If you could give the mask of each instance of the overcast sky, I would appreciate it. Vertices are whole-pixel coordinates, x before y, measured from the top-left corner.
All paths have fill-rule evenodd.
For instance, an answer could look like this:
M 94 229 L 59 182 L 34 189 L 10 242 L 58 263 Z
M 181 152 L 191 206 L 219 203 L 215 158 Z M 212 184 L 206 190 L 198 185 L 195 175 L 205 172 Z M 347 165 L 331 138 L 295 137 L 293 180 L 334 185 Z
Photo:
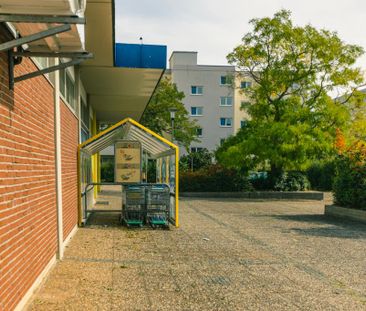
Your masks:
M 319 28 L 324 28 L 338 32 L 339 36 L 347 43 L 357 44 L 366 49 L 366 0 L 360 0 L 250 0 L 132 0 L 116 0 L 116 42 L 138 43 L 141 36 L 145 44 L 162 44 L 168 46 L 168 58 L 173 50 L 198 51 L 198 63 L 203 64 L 226 64 L 226 55 L 238 44 L 245 33 L 251 30 L 248 21 L 256 17 L 272 16 L 277 11 L 283 8 L 292 11 L 292 18 L 295 24 L 302 25 L 309 23 Z M 359 61 L 359 65 L 366 69 L 366 55 Z

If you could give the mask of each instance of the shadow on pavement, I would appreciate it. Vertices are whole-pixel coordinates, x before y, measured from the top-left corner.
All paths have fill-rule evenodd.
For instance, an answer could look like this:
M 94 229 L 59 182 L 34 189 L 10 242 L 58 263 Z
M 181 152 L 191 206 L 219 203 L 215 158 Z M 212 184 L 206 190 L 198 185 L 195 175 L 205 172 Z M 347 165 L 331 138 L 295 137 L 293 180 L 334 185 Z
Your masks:
M 117 227 L 121 227 L 120 218 L 121 213 L 103 212 L 99 212 L 97 213 L 93 213 L 90 215 L 85 227 L 92 226 L 100 226 Z
M 311 215 L 307 214 L 301 215 L 272 215 L 271 217 L 281 220 L 287 221 L 298 222 L 312 223 L 317 226 L 312 227 L 308 228 L 292 228 L 288 230 L 290 230 L 298 233 L 304 235 L 315 236 L 332 237 L 350 239 L 366 239 L 366 225 L 362 223 L 350 220 L 336 218 L 318 214 Z

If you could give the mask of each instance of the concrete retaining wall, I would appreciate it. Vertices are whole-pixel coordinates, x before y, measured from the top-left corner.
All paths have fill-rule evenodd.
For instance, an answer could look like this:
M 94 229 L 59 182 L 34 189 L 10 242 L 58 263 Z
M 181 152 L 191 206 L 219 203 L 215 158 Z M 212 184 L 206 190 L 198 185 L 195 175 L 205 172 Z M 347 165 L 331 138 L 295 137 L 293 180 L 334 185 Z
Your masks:
M 203 198 L 233 198 L 256 199 L 266 199 L 289 200 L 317 200 L 321 201 L 325 198 L 323 192 L 312 192 L 308 191 L 304 192 L 278 192 L 262 191 L 257 192 L 184 192 L 180 193 L 180 197 Z
M 341 206 L 330 205 L 326 205 L 325 208 L 325 215 L 332 216 L 340 218 L 345 218 L 361 222 L 366 223 L 366 210 L 361 210 L 349 208 L 339 207 Z

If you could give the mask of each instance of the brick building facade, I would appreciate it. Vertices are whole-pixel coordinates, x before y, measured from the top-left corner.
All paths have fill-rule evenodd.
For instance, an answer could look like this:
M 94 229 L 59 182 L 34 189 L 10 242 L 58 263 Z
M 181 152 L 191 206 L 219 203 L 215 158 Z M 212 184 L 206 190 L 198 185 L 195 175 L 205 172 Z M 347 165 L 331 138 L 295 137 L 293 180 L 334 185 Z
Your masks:
M 0 310 L 14 310 L 48 265 L 56 260 L 57 248 L 57 230 L 55 158 L 55 116 L 54 87 L 48 78 L 42 76 L 16 83 L 13 91 L 9 90 L 8 61 L 7 53 L 3 52 L 0 55 Z M 63 236 L 65 240 L 77 225 L 77 146 L 79 141 L 78 118 L 61 99 L 60 103 L 61 113 L 62 179 L 63 213 Z M 24 58 L 20 64 L 16 66 L 14 74 L 17 76 L 37 70 L 34 60 Z M 0 27 L 0 44 L 12 38 L 5 27 Z

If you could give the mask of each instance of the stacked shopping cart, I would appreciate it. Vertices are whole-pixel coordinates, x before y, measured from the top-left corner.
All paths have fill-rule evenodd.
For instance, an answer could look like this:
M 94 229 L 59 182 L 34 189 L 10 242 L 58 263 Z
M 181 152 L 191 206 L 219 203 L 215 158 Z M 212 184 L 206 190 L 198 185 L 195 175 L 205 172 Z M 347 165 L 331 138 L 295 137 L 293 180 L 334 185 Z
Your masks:
M 122 222 L 129 227 L 130 226 L 143 226 L 145 219 L 145 208 L 146 202 L 145 193 L 146 187 L 142 185 L 137 184 L 133 184 L 124 186 L 123 197 L 122 218 Z
M 165 184 L 154 184 L 147 187 L 147 193 L 146 198 L 147 196 L 146 213 L 146 222 L 153 227 L 158 226 L 168 226 L 168 222 L 170 209 L 170 187 Z
M 128 226 L 142 226 L 145 224 L 154 227 L 169 227 L 170 205 L 170 187 L 166 184 L 131 184 L 124 186 L 123 197 L 122 222 Z

